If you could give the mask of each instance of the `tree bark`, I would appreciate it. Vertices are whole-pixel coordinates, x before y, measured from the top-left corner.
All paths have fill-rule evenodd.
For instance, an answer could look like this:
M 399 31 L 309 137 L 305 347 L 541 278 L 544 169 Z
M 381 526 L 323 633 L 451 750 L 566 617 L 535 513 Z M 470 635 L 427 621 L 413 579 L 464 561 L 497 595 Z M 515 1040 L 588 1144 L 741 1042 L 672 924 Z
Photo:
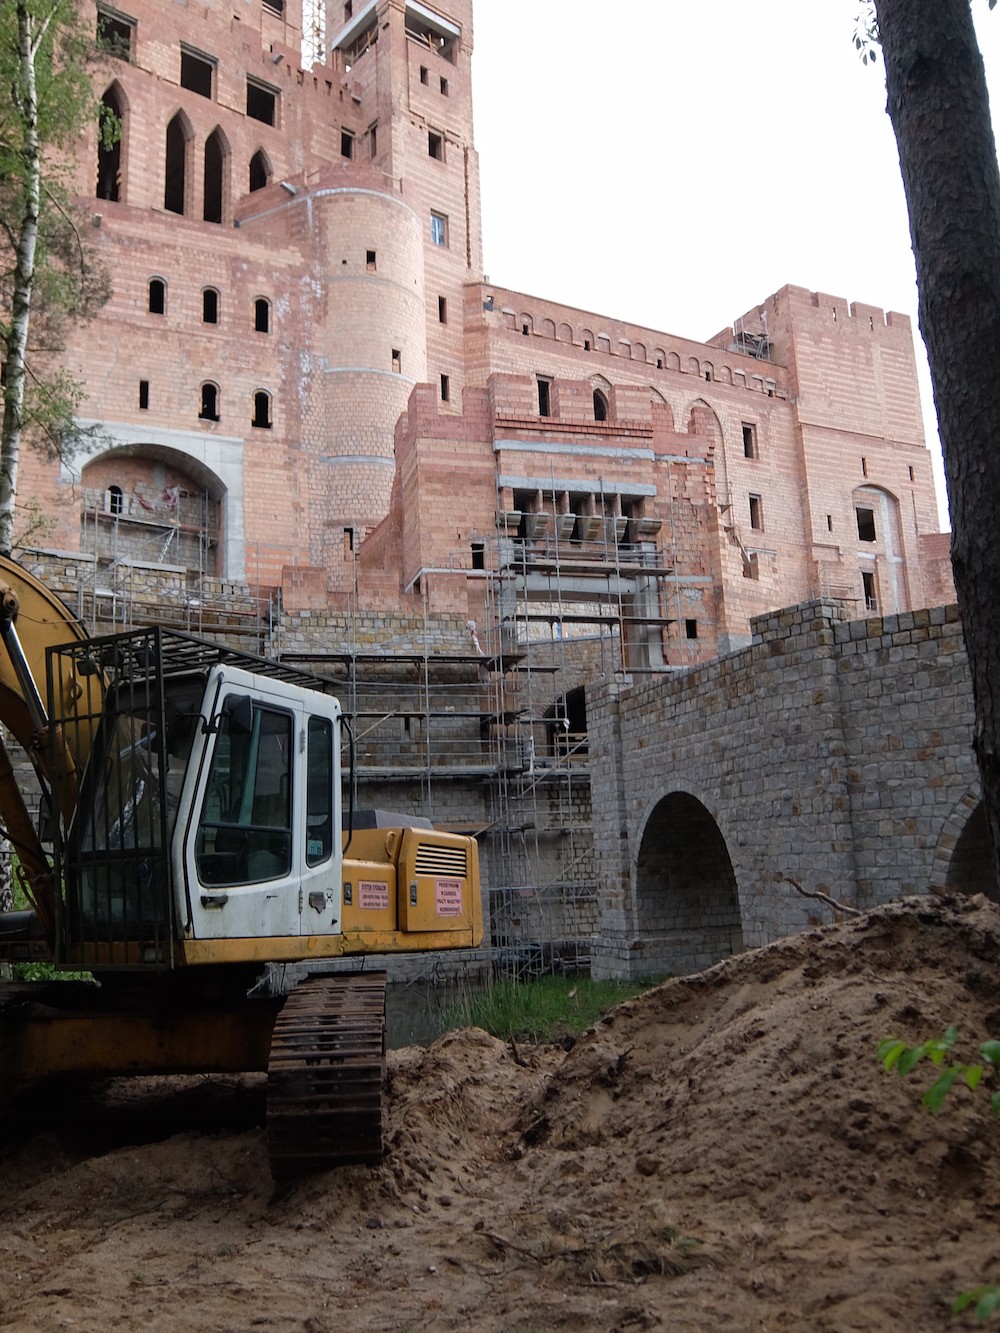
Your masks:
M 9 552 L 13 541 L 13 525 L 25 390 L 25 356 L 27 348 L 39 221 L 41 165 L 35 73 L 35 61 L 41 34 L 25 0 L 17 0 L 18 38 L 18 81 L 14 93 L 14 108 L 22 128 L 23 201 L 15 260 L 11 326 L 6 341 L 6 378 L 0 451 L 0 551 Z
M 886 78 L 889 113 L 897 140 L 917 275 L 920 329 L 927 347 L 946 472 L 952 524 L 952 560 L 971 672 L 975 706 L 974 746 L 982 782 L 984 806 L 993 847 L 994 871 L 1000 884 L 1000 180 L 983 63 L 972 21 L 970 0 L 875 0 Z

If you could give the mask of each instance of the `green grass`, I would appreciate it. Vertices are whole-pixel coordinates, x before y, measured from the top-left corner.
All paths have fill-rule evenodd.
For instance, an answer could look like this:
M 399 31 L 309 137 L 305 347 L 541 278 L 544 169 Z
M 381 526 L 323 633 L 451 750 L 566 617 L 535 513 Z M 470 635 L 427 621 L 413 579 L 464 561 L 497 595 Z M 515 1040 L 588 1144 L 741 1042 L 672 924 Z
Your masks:
M 539 1041 L 553 1041 L 582 1031 L 593 1024 L 610 1008 L 622 1001 L 640 994 L 656 982 L 652 980 L 641 982 L 597 981 L 584 977 L 551 976 L 524 982 L 507 979 L 496 981 L 479 993 L 471 994 L 447 1011 L 444 1017 L 444 1029 L 478 1027 L 501 1039 L 515 1038 Z

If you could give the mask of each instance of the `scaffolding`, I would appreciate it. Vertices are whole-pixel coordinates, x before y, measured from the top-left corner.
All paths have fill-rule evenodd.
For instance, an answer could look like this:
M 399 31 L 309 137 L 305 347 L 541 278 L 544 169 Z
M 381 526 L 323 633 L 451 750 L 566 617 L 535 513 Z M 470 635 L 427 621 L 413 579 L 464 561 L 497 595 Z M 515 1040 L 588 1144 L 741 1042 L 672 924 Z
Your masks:
M 514 975 L 589 968 L 591 939 L 598 927 L 599 899 L 591 815 L 591 779 L 586 690 L 599 682 L 677 670 L 697 660 L 697 645 L 683 636 L 685 587 L 693 580 L 678 573 L 672 504 L 660 505 L 657 519 L 602 486 L 589 498 L 553 491 L 517 495 L 518 506 L 497 513 L 495 536 L 476 544 L 467 569 L 468 605 L 479 609 L 479 621 L 431 611 L 433 572 L 423 571 L 415 583 L 422 597 L 414 614 L 382 618 L 360 606 L 356 587 L 343 614 L 328 621 L 294 620 L 277 601 L 210 577 L 214 540 L 207 498 L 201 525 L 186 516 L 113 513 L 103 492 L 88 497 L 76 589 L 78 613 L 98 631 L 152 624 L 172 626 L 305 666 L 334 682 L 354 741 L 345 751 L 345 773 L 356 808 L 391 808 L 479 838 L 495 963 Z M 195 565 L 168 565 L 182 524 L 202 533 Z M 137 560 L 137 542 L 156 543 L 157 560 Z

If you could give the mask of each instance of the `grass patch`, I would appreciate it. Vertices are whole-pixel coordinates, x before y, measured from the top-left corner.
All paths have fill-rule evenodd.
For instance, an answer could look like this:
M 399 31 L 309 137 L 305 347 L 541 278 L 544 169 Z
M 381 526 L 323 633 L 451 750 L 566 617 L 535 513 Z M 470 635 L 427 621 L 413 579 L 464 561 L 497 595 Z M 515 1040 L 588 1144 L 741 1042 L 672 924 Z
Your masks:
M 597 981 L 584 977 L 549 976 L 528 982 L 504 978 L 494 982 L 481 992 L 469 995 L 444 1014 L 444 1030 L 467 1027 L 478 1027 L 501 1039 L 516 1038 L 540 1041 L 550 1041 L 577 1034 L 593 1024 L 614 1005 L 640 994 L 656 983 L 654 979 L 641 982 Z

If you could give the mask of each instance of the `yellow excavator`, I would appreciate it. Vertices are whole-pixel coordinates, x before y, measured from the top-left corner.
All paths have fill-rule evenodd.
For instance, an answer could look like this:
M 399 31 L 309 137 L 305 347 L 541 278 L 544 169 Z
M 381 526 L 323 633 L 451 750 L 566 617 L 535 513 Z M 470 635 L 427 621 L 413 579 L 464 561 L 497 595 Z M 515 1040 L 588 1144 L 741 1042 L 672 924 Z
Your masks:
M 37 775 L 48 836 L 41 836 L 0 740 L 0 813 L 30 910 L 0 914 L 0 961 L 50 961 L 59 969 L 90 972 L 96 983 L 59 980 L 0 984 L 0 1102 L 55 1074 L 268 1072 L 268 1149 L 275 1177 L 351 1162 L 376 1163 L 382 1156 L 381 1101 L 385 1043 L 385 972 L 357 969 L 309 975 L 283 999 L 261 984 L 265 964 L 477 947 L 483 935 L 477 844 L 472 838 L 435 830 L 425 821 L 368 812 L 356 829 L 342 818 L 341 709 L 328 680 L 158 626 L 91 638 L 59 598 L 19 564 L 0 556 L 0 721 L 28 755 Z

